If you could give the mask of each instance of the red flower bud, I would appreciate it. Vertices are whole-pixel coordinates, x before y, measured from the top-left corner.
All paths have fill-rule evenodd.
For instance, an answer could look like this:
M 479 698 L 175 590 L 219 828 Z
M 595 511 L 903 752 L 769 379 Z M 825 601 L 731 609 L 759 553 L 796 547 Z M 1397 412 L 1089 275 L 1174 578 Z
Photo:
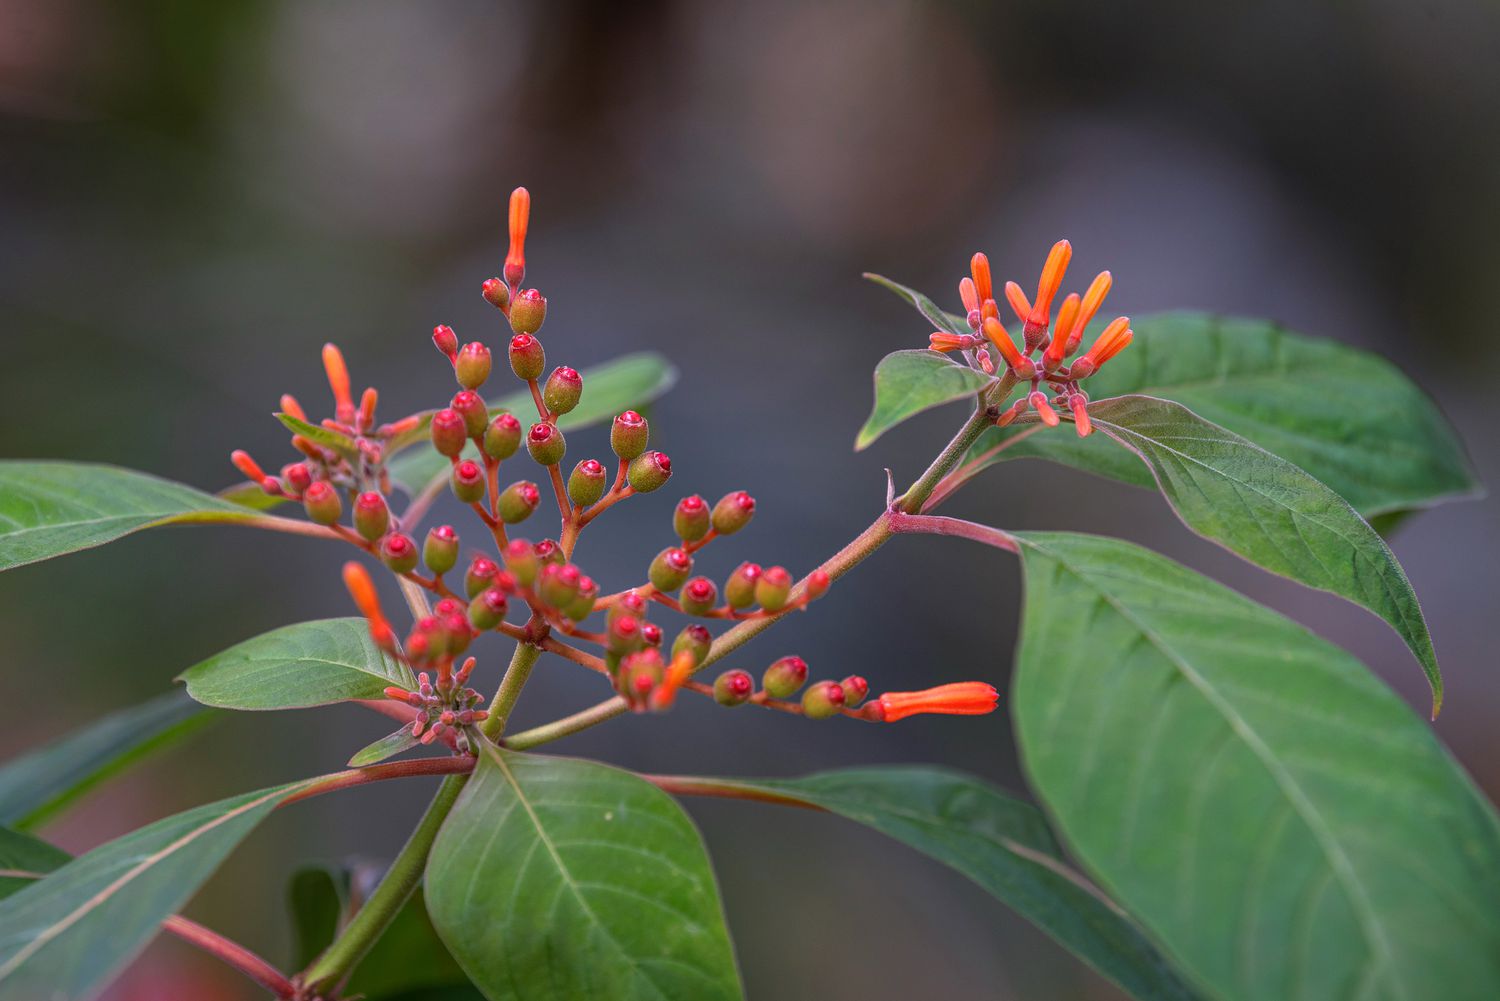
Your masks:
M 837 715 L 843 707 L 845 695 L 840 684 L 830 681 L 822 681 L 814 684 L 803 694 L 802 705 L 804 716 L 810 719 L 825 719 Z
M 534 460 L 545 467 L 558 464 L 564 456 L 566 449 L 566 442 L 563 435 L 553 423 L 542 421 L 532 425 L 528 433 L 526 442 L 528 451 Z
M 356 531 L 368 541 L 373 543 L 385 535 L 390 523 L 390 510 L 384 498 L 379 492 L 367 491 L 357 497 L 354 508 L 353 519 Z
M 433 527 L 427 534 L 423 548 L 423 562 L 435 575 L 440 576 L 453 568 L 456 564 L 459 551 L 459 537 L 451 525 L 441 525 Z
M 311 484 L 303 493 L 303 504 L 309 519 L 318 524 L 331 527 L 340 520 L 342 512 L 342 502 L 338 493 L 327 481 L 318 481 Z
M 398 574 L 408 573 L 414 569 L 418 561 L 418 551 L 414 540 L 402 533 L 392 532 L 382 538 L 379 553 L 381 559 L 389 569 Z
M 700 576 L 688 581 L 679 594 L 679 602 L 684 613 L 690 615 L 702 615 L 717 606 L 717 587 L 710 579 Z
M 555 369 L 548 378 L 542 390 L 544 405 L 554 414 L 563 414 L 572 411 L 579 403 L 583 390 L 583 385 L 580 374 L 572 367 L 562 366 Z
M 541 494 L 536 484 L 528 481 L 521 481 L 512 484 L 500 493 L 497 503 L 497 511 L 502 522 L 509 524 L 517 524 L 529 517 L 537 508 L 540 502 Z
M 429 426 L 430 435 L 434 448 L 444 456 L 455 457 L 461 453 L 467 440 L 467 425 L 463 416 L 453 409 L 442 409 L 434 414 Z
M 648 580 L 658 591 L 665 592 L 675 591 L 685 583 L 693 570 L 694 560 L 684 549 L 672 547 L 663 550 L 653 559 L 648 571 Z
M 712 637 L 707 628 L 696 622 L 685 627 L 674 640 L 671 651 L 674 658 L 685 651 L 693 655 L 695 667 L 707 656 L 712 643 Z
M 726 495 L 715 505 L 711 517 L 712 527 L 718 535 L 727 535 L 739 531 L 749 523 L 755 511 L 755 499 L 745 491 L 736 491 Z
M 751 675 L 742 670 L 732 669 L 718 676 L 714 683 L 714 698 L 720 705 L 731 707 L 743 704 L 749 700 L 754 693 L 754 683 Z
M 831 583 L 831 579 L 828 573 L 819 569 L 811 572 L 808 577 L 805 591 L 806 601 L 813 601 L 823 596 L 828 590 Z
M 567 485 L 567 491 L 570 501 L 579 508 L 587 507 L 600 500 L 606 490 L 608 482 L 608 474 L 602 464 L 593 459 L 585 459 L 576 465 L 569 478 Z
M 508 355 L 512 369 L 518 378 L 529 381 L 539 378 L 545 367 L 545 352 L 540 341 L 527 333 L 517 333 L 509 342 Z
M 666 483 L 671 474 L 671 461 L 664 453 L 657 451 L 649 451 L 633 459 L 627 468 L 627 482 L 636 493 L 646 493 L 658 489 Z
M 530 195 L 525 187 L 517 187 L 511 194 L 509 205 L 509 249 L 504 268 L 505 281 L 513 288 L 517 287 L 524 276 L 525 268 L 524 245 L 529 225 Z
M 464 578 L 465 593 L 471 599 L 486 589 L 496 584 L 500 569 L 493 561 L 482 555 L 476 555 L 472 560 Z
M 492 277 L 482 282 L 482 297 L 492 305 L 504 312 L 508 311 L 510 300 L 509 288 L 500 278 Z
M 628 410 L 618 415 L 612 423 L 610 437 L 611 448 L 620 459 L 627 461 L 632 460 L 644 452 L 649 441 L 649 428 L 647 420 L 636 411 Z
M 839 682 L 843 692 L 843 703 L 846 708 L 856 708 L 864 701 L 868 694 L 869 686 L 865 678 L 852 675 Z
M 454 494 L 462 502 L 466 504 L 476 503 L 484 497 L 486 489 L 486 475 L 484 469 L 477 463 L 472 460 L 464 460 L 454 465 L 450 479 L 450 484 Z
M 705 500 L 700 495 L 692 495 L 679 502 L 674 511 L 673 520 L 674 531 L 684 543 L 694 542 L 703 538 L 711 528 L 711 514 Z
M 493 459 L 502 461 L 512 456 L 518 450 L 522 435 L 522 426 L 516 417 L 508 413 L 501 413 L 491 420 L 485 430 L 482 443 L 485 454 Z
M 557 542 L 550 539 L 543 539 L 535 545 L 534 549 L 542 564 L 553 563 L 566 563 L 566 558 Z
M 755 585 L 763 571 L 761 566 L 751 562 L 743 562 L 734 570 L 726 581 L 724 591 L 726 601 L 730 607 L 737 610 L 747 608 L 755 603 Z
M 301 495 L 312 484 L 312 474 L 308 464 L 301 462 L 289 464 L 282 469 L 282 476 L 295 491 Z
M 512 301 L 509 314 L 512 329 L 519 334 L 535 334 L 543 325 L 547 310 L 547 300 L 536 288 L 521 290 Z
M 465 389 L 474 390 L 480 387 L 489 377 L 492 365 L 491 353 L 488 347 L 477 341 L 466 344 L 459 353 L 455 362 L 455 373 L 459 382 Z
M 449 359 L 450 363 L 455 363 L 459 346 L 456 334 L 452 328 L 446 325 L 439 325 L 434 328 L 432 336 L 433 343 L 443 355 Z
M 525 540 L 511 540 L 502 555 L 507 569 L 521 586 L 530 587 L 535 579 L 541 563 L 534 546 Z
M 979 682 L 961 682 L 914 692 L 884 693 L 871 708 L 879 707 L 873 716 L 887 722 L 895 722 L 908 716 L 921 713 L 972 715 L 989 713 L 997 707 L 998 693 L 992 685 Z
M 472 599 L 467 609 L 467 617 L 470 624 L 477 630 L 486 631 L 493 629 L 503 620 L 508 608 L 508 600 L 505 594 L 497 588 L 490 586 Z
M 663 636 L 661 628 L 654 623 L 646 622 L 641 623 L 641 633 L 643 641 L 647 646 L 658 647 L 660 646 Z
M 777 612 L 786 606 L 793 583 L 792 576 L 784 567 L 774 566 L 763 570 L 755 584 L 755 599 L 768 612 Z
M 451 409 L 460 414 L 464 421 L 467 436 L 477 438 L 484 434 L 488 421 L 488 409 L 483 399 L 474 391 L 465 389 L 454 395 L 450 404 Z
M 808 666 L 802 658 L 795 656 L 786 656 L 776 661 L 768 667 L 763 676 L 762 687 L 770 696 L 777 698 L 787 698 L 793 695 L 805 684 L 808 673 Z

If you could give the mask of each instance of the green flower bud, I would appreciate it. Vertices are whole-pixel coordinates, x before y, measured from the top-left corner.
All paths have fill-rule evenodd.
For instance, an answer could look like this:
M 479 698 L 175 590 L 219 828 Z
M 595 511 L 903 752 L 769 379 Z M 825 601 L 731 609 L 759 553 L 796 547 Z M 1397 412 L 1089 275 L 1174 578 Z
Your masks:
M 434 414 L 429 427 L 431 440 L 435 449 L 444 456 L 453 457 L 457 456 L 463 451 L 468 437 L 467 426 L 463 416 L 453 409 L 442 409 Z
M 727 535 L 738 531 L 746 526 L 752 518 L 755 508 L 754 498 L 745 491 L 737 491 L 726 495 L 714 507 L 711 517 L 712 527 L 718 535 Z
M 540 502 L 541 494 L 536 484 L 528 481 L 520 481 L 510 485 L 501 492 L 497 501 L 497 511 L 501 521 L 507 524 L 516 524 L 528 518 L 537 508 Z
M 651 563 L 648 572 L 648 580 L 660 592 L 671 592 L 682 586 L 691 574 L 693 566 L 693 558 L 682 548 L 668 548 L 661 551 Z
M 784 567 L 774 566 L 763 570 L 755 584 L 755 599 L 768 612 L 777 612 L 786 606 L 793 583 L 791 575 Z
M 610 437 L 611 448 L 619 458 L 628 462 L 645 452 L 649 439 L 649 426 L 647 420 L 636 411 L 628 410 L 618 415 L 612 423 Z
M 751 675 L 742 670 L 734 669 L 723 673 L 716 678 L 713 688 L 715 700 L 721 705 L 729 707 L 741 705 L 748 701 L 754 695 L 754 683 Z
M 844 707 L 852 709 L 858 707 L 868 695 L 869 687 L 867 680 L 861 676 L 850 675 L 839 683 L 842 690 Z
M 674 640 L 671 650 L 674 659 L 685 650 L 693 655 L 695 665 L 700 664 L 707 655 L 712 644 L 712 635 L 706 627 L 696 622 L 685 627 Z
M 515 335 L 509 343 L 508 354 L 513 371 L 517 377 L 523 380 L 533 380 L 539 378 L 545 367 L 545 352 L 540 342 L 528 333 L 522 332 Z
M 671 474 L 671 461 L 665 454 L 658 451 L 649 451 L 633 459 L 627 468 L 627 482 L 636 493 L 646 493 L 658 489 L 666 483 Z
M 634 653 L 622 660 L 617 677 L 617 688 L 621 695 L 638 711 L 645 707 L 652 692 L 661 684 L 665 671 L 665 666 L 658 652 L 649 648 Z
M 454 465 L 450 478 L 450 484 L 454 494 L 462 503 L 471 504 L 479 501 L 484 497 L 486 490 L 486 475 L 484 469 L 477 463 L 471 460 L 464 460 Z
M 543 401 L 548 410 L 555 414 L 564 414 L 573 410 L 579 403 L 583 390 L 583 385 L 580 374 L 572 367 L 562 366 L 555 369 L 548 378 L 542 390 Z
M 355 503 L 353 519 L 356 530 L 361 537 L 373 543 L 385 535 L 390 523 L 390 510 L 384 498 L 379 492 L 367 491 L 358 496 Z
M 459 383 L 467 390 L 477 390 L 489 377 L 492 365 L 491 353 L 488 347 L 479 342 L 471 342 L 463 347 L 458 354 L 455 364 L 455 373 Z
M 512 328 L 518 335 L 534 335 L 544 323 L 547 309 L 547 300 L 537 289 L 526 289 L 519 292 L 511 303 L 509 316 Z
M 684 614 L 693 615 L 701 615 L 713 609 L 717 603 L 717 587 L 710 579 L 701 576 L 692 579 L 683 587 L 679 595 L 679 603 Z
M 325 481 L 314 481 L 303 493 L 303 504 L 309 519 L 318 524 L 328 526 L 338 523 L 342 514 L 342 502 L 337 490 Z
M 791 697 L 805 684 L 808 672 L 808 666 L 802 658 L 795 656 L 786 656 L 776 661 L 768 667 L 763 676 L 762 687 L 772 697 L 783 699 Z
M 563 434 L 554 424 L 544 421 L 533 424 L 528 434 L 526 442 L 529 453 L 534 460 L 545 467 L 558 464 L 565 454 L 566 444 Z
M 459 552 L 459 538 L 455 530 L 450 525 L 440 525 L 431 529 L 425 539 L 423 550 L 423 562 L 432 573 L 439 576 L 446 573 L 456 565 Z
M 468 621 L 476 630 L 485 631 L 493 629 L 504 619 L 508 606 L 507 596 L 498 588 L 490 587 L 481 592 L 471 600 L 467 610 Z
M 543 539 L 535 545 L 535 551 L 542 565 L 550 563 L 562 564 L 568 562 L 557 541 L 550 539 Z
M 562 610 L 569 606 L 577 596 L 581 573 L 577 567 L 571 564 L 558 564 L 548 563 L 542 567 L 538 578 L 537 591 L 543 602 L 555 609 Z
M 488 407 L 478 393 L 465 389 L 454 395 L 449 406 L 463 417 L 467 437 L 479 438 L 484 434 L 488 421 Z
M 755 586 L 762 572 L 761 566 L 751 562 L 744 562 L 733 571 L 726 581 L 724 591 L 726 601 L 732 609 L 738 610 L 747 608 L 755 603 Z
M 598 585 L 591 577 L 582 576 L 579 580 L 576 596 L 563 611 L 564 616 L 576 623 L 587 618 L 592 611 L 596 599 L 598 595 Z
M 596 503 L 605 493 L 608 483 L 608 475 L 603 465 L 594 459 L 586 459 L 577 464 L 569 477 L 567 488 L 569 499 L 577 507 L 584 508 Z
M 407 535 L 397 532 L 392 532 L 383 537 L 380 542 L 379 553 L 380 558 L 391 571 L 400 574 L 408 573 L 416 567 L 418 560 L 418 552 L 415 542 Z
M 522 428 L 518 418 L 508 413 L 502 413 L 493 418 L 486 427 L 483 437 L 483 450 L 490 458 L 501 461 L 510 458 L 518 450 L 522 435 Z
M 803 696 L 802 703 L 804 715 L 810 719 L 825 719 L 839 714 L 844 702 L 844 691 L 838 683 L 829 681 L 822 681 L 810 686 Z
M 617 618 L 624 615 L 629 615 L 643 621 L 646 619 L 649 609 L 649 605 L 646 599 L 637 591 L 630 591 L 609 607 L 607 614 L 607 622 L 611 623 Z
M 673 521 L 674 531 L 684 543 L 699 541 L 707 534 L 711 526 L 710 510 L 702 496 L 692 495 L 681 500 L 674 510 Z
M 495 585 L 501 569 L 491 560 L 482 555 L 476 555 L 465 574 L 464 583 L 466 596 L 471 599 L 475 597 L 485 590 Z
M 541 562 L 533 545 L 525 540 L 511 540 L 502 555 L 507 569 L 522 587 L 530 587 L 535 581 Z
M 641 648 L 644 642 L 641 636 L 640 620 L 630 615 L 620 615 L 607 625 L 605 646 L 609 652 L 621 655 L 630 653 Z

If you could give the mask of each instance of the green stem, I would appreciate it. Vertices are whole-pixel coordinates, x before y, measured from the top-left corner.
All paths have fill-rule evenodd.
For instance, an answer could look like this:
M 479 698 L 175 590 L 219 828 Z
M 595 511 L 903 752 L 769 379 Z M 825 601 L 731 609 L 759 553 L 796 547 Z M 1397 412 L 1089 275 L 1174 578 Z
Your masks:
M 421 880 L 428 855 L 438 832 L 468 779 L 468 774 L 456 774 L 446 777 L 416 828 L 368 899 L 336 939 L 305 973 L 303 981 L 313 992 L 328 992 L 345 978 L 362 959 L 394 918 Z M 509 666 L 489 707 L 489 715 L 481 725 L 481 731 L 491 740 L 498 739 L 541 651 L 540 647 L 518 642 Z
M 893 505 L 897 509 L 912 514 L 920 512 L 923 505 L 944 477 L 957 466 L 974 442 L 994 423 L 994 418 L 987 412 L 987 408 L 982 401 L 959 432 L 922 475 Z

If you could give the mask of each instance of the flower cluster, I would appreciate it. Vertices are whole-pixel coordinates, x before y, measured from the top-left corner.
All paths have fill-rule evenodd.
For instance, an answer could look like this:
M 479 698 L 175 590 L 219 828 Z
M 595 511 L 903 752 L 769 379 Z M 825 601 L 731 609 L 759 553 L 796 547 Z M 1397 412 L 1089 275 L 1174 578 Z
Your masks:
M 1064 239 L 1053 246 L 1044 265 L 1034 300 L 1029 300 L 1017 282 L 1006 282 L 1004 296 L 1021 325 L 1021 347 L 1004 327 L 994 293 L 988 258 L 977 252 L 971 260 L 971 275 L 960 281 L 959 289 L 972 335 L 938 331 L 929 336 L 930 347 L 941 352 L 961 352 L 971 365 L 993 375 L 997 368 L 988 348 L 993 347 L 1016 383 L 1029 383 L 1032 388 L 998 418 L 997 425 L 1005 426 L 1033 408 L 1045 425 L 1056 426 L 1061 422 L 1054 404 L 1071 412 L 1079 436 L 1088 436 L 1092 429 L 1087 410 L 1088 396 L 1077 385 L 1130 344 L 1134 336 L 1127 317 L 1121 316 L 1109 322 L 1087 351 L 1070 365 L 1065 362 L 1078 350 L 1085 332 L 1112 286 L 1111 272 L 1100 272 L 1081 296 L 1074 292 L 1063 299 L 1053 326 L 1051 309 L 1071 258 L 1071 244 Z M 1041 388 L 1043 382 L 1054 392 L 1051 400 Z M 1039 350 L 1043 352 L 1038 360 L 1031 357 Z
M 711 504 L 692 494 L 675 504 L 671 520 L 675 543 L 658 552 L 638 586 L 607 595 L 573 557 L 583 530 L 617 502 L 661 489 L 674 474 L 670 457 L 650 448 L 650 421 L 635 409 L 619 412 L 608 429 L 613 462 L 587 457 L 562 473 L 568 444 L 558 421 L 581 403 L 585 380 L 565 364 L 549 371 L 539 332 L 547 319 L 547 298 L 534 288 L 522 288 L 531 196 L 517 188 L 510 201 L 510 244 L 503 275 L 484 281 L 480 293 L 509 323 L 506 360 L 514 376 L 527 386 L 537 414 L 533 421 L 492 406 L 479 393 L 497 368 L 489 345 L 477 340 L 464 344 L 446 324 L 434 328 L 432 341 L 451 367 L 459 388 L 444 407 L 377 427 L 373 388 L 354 406 L 342 355 L 330 344 L 323 359 L 336 404 L 335 417 L 313 426 L 292 398 L 284 398 L 282 416 L 305 459 L 270 478 L 242 451 L 233 454 L 234 464 L 274 498 L 300 500 L 317 530 L 359 547 L 436 601 L 429 613 L 418 603 L 416 623 L 402 645 L 379 606 L 373 584 L 359 564 L 348 564 L 344 578 L 378 645 L 420 673 L 417 689 L 389 688 L 386 696 L 411 708 L 410 734 L 428 743 L 440 739 L 461 752 L 472 751 L 488 714 L 467 682 L 476 661 L 455 662 L 478 635 L 495 631 L 593 669 L 607 677 L 620 698 L 635 711 L 666 711 L 684 689 L 712 697 L 722 705 L 754 704 L 822 719 L 840 714 L 890 722 L 918 712 L 973 713 L 993 710 L 997 695 L 988 685 L 945 686 L 928 693 L 892 693 L 867 701 L 870 686 L 859 676 L 808 683 L 808 664 L 797 656 L 782 657 L 764 671 L 759 685 L 743 670 L 727 671 L 710 686 L 691 679 L 714 655 L 715 637 L 701 621 L 686 624 L 669 644 L 648 614 L 655 605 L 696 620 L 739 622 L 777 617 L 806 607 L 829 590 L 830 574 L 817 568 L 799 582 L 787 568 L 743 561 L 720 582 L 695 572 L 695 556 L 701 549 L 750 525 L 757 502 L 740 489 Z M 395 451 L 424 438 L 448 462 L 447 487 L 482 528 L 478 545 L 447 523 L 430 528 L 418 545 L 415 528 L 435 497 L 433 488 L 418 491 L 398 517 L 385 464 Z M 557 535 L 534 542 L 514 535 L 542 506 L 549 491 L 560 515 Z M 551 490 L 526 477 L 502 485 L 501 473 L 523 449 Z M 603 627 L 591 630 L 586 621 L 600 612 Z

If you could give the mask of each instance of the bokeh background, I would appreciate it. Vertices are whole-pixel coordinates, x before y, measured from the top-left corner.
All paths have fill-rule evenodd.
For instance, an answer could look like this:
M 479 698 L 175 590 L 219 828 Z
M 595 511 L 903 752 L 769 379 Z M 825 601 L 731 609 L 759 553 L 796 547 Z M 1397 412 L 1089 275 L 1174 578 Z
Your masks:
M 754 528 L 704 564 L 720 574 L 744 557 L 805 571 L 869 522 L 882 501 L 884 465 L 909 480 L 963 417 L 949 409 L 906 424 L 862 455 L 849 448 L 869 405 L 869 370 L 889 350 L 923 344 L 928 328 L 898 300 L 858 278 L 875 269 L 949 301 L 973 249 L 987 249 L 999 275 L 1031 283 L 1051 242 L 1071 238 L 1079 274 L 1112 268 L 1117 312 L 1191 306 L 1263 316 L 1386 354 L 1433 391 L 1466 437 L 1482 479 L 1496 482 L 1493 303 L 1500 258 L 1500 8 L 1487 1 L 1252 4 L 1024 2 L 476 3 L 0 0 L 0 455 L 106 460 L 212 488 L 235 480 L 226 453 L 242 445 L 268 463 L 290 453 L 270 413 L 283 390 L 322 406 L 318 346 L 337 340 L 361 384 L 378 384 L 387 415 L 442 403 L 452 386 L 426 339 L 435 322 L 499 342 L 498 318 L 477 290 L 501 266 L 506 192 L 523 182 L 535 195 L 528 278 L 550 297 L 549 358 L 582 366 L 648 346 L 673 357 L 684 379 L 653 411 L 653 429 L 677 465 L 672 490 L 614 510 L 579 553 L 610 590 L 634 582 L 667 535 L 677 496 L 749 487 L 761 501 Z M 752 998 L 1110 998 L 1112 989 L 959 876 L 841 820 L 734 803 L 691 804 L 717 865 Z M 12 697 L 0 749 L 7 757 L 67 727 L 165 690 L 180 669 L 236 641 L 289 621 L 349 613 L 334 548 L 219 528 L 159 532 L 0 577 L 0 679 Z M 974 677 L 1007 682 L 1020 593 L 1012 559 L 948 539 L 897 539 L 820 601 L 736 658 L 752 669 L 795 650 L 823 677 L 858 671 L 891 689 Z M 556 747 L 644 769 L 778 776 L 859 763 L 932 762 L 964 768 L 1023 793 L 1007 718 L 918 718 L 892 728 L 806 721 L 688 699 L 669 717 L 625 719 Z M 996 468 L 952 502 L 950 511 L 1008 527 L 1093 529 L 1150 544 L 1301 620 L 1355 652 L 1416 707 L 1427 704 L 1421 673 L 1388 628 L 1352 606 L 1277 581 L 1189 536 L 1155 495 L 1041 464 Z M 229 718 L 75 809 L 47 832 L 76 850 L 203 800 L 338 767 L 386 722 L 351 708 Z M 1393 541 L 1425 604 L 1450 686 L 1439 733 L 1492 797 L 1500 793 L 1500 689 L 1493 668 L 1500 525 L 1494 500 L 1419 515 Z M 430 792 L 417 781 L 322 798 L 276 815 L 201 894 L 189 911 L 279 960 L 288 952 L 281 885 L 297 863 L 392 854 Z M 110 998 L 254 998 L 245 984 L 173 941 L 153 946 Z M 541 722 L 601 697 L 596 678 L 559 661 L 537 673 L 519 722 Z M 608 451 L 598 432 L 571 436 L 574 458 Z

